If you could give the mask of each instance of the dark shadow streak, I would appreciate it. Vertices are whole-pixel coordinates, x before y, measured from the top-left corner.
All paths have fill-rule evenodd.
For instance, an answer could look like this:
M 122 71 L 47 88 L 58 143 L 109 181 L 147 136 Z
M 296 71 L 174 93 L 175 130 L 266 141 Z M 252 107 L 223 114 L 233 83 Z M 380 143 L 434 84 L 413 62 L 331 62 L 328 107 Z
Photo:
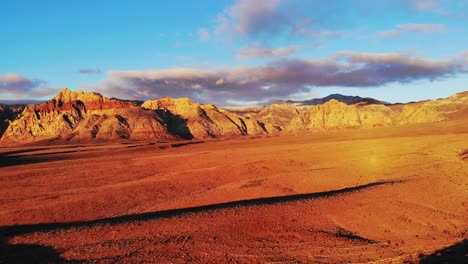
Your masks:
M 336 196 L 359 191 L 365 189 L 382 185 L 399 183 L 403 181 L 383 181 L 331 191 L 315 193 L 302 194 L 252 199 L 200 206 L 185 208 L 135 214 L 85 221 L 62 223 L 51 223 L 9 226 L 0 227 L 0 233 L 2 236 L 11 237 L 18 235 L 37 232 L 45 232 L 59 229 L 76 228 L 87 228 L 103 224 L 109 224 L 113 225 L 123 223 L 135 221 L 146 221 L 161 218 L 169 218 L 190 213 L 198 213 L 206 211 L 240 207 L 277 204 L 281 203 Z
M 73 153 L 77 151 L 64 151 L 66 152 L 48 153 L 43 153 L 31 155 L 25 155 L 11 156 L 0 154 L 0 167 L 7 167 L 11 166 L 31 164 L 56 161 L 76 158 L 77 157 L 72 157 L 61 155 L 56 154 L 62 154 Z
M 46 153 L 42 153 L 32 154 L 24 156 L 19 156 L 21 157 L 25 157 L 32 156 L 30 157 L 39 156 L 45 156 L 49 155 L 64 154 L 74 153 L 79 152 L 76 150 L 65 150 L 61 151 L 51 152 Z
M 25 153 L 38 151 L 49 150 L 52 148 L 29 148 L 27 149 L 17 150 L 13 151 L 5 152 L 0 153 L 0 155 L 8 156 L 12 155 Z
M 368 239 L 369 238 L 362 237 L 350 231 L 340 227 L 339 226 L 338 231 L 334 232 L 325 230 L 319 230 L 315 231 L 318 232 L 326 234 L 339 238 L 343 238 L 352 240 L 365 243 L 371 244 L 375 244 L 379 243 L 377 241 Z
M 53 248 L 49 246 L 40 245 L 36 244 L 8 244 L 3 238 L 0 242 L 0 263 L 49 263 L 80 263 L 76 261 L 67 261 L 61 257 L 58 251 Z
M 464 240 L 458 243 L 448 247 L 442 249 L 435 252 L 430 255 L 424 256 L 426 255 L 420 255 L 420 262 L 418 262 L 422 264 L 439 263 L 468 263 L 468 239 L 464 239 Z
M 206 143 L 203 141 L 195 141 L 191 142 L 177 143 L 171 145 L 171 147 L 176 148 L 185 146 L 189 145 L 198 144 Z
M 459 153 L 459 155 L 460 159 L 464 160 L 468 160 L 468 149 L 465 150 Z

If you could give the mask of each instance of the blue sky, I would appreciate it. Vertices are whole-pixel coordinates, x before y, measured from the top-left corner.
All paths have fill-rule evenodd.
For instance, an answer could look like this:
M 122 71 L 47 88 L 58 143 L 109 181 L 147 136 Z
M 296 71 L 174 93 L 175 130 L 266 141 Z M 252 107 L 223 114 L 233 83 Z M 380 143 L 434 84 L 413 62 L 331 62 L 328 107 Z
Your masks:
M 0 99 L 48 99 L 62 87 L 100 92 L 107 96 L 134 99 L 147 99 L 165 96 L 181 97 L 186 96 L 198 101 L 227 105 L 263 104 L 278 99 L 306 99 L 325 96 L 332 93 L 367 96 L 391 102 L 402 102 L 443 97 L 468 89 L 468 0 L 394 0 L 390 1 L 352 0 L 347 1 L 269 0 L 126 1 L 38 1 L 9 0 L 1 2 L 0 17 Z

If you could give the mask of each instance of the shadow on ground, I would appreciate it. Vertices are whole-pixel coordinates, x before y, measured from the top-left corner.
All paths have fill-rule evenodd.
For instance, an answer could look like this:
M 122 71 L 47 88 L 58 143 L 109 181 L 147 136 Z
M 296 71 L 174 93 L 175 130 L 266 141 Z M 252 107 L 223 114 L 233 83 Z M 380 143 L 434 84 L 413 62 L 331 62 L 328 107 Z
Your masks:
M 420 257 L 420 264 L 425 264 L 448 263 L 468 263 L 468 239 L 464 239 L 464 240 L 458 243 L 448 247 L 442 249 L 435 252 L 430 255 Z
M 62 160 L 67 159 L 62 155 L 52 155 L 55 154 L 63 154 L 66 152 L 60 152 L 58 153 L 37 154 L 33 155 L 24 155 L 8 156 L 10 155 L 4 153 L 0 153 L 0 168 L 5 167 L 21 165 L 41 163 Z M 77 151 L 69 151 L 65 153 L 72 153 Z
M 85 221 L 58 223 L 52 223 L 17 225 L 0 227 L 0 252 L 2 252 L 0 259 L 0 263 L 72 263 L 68 260 L 65 260 L 61 258 L 59 253 L 51 247 L 34 244 L 8 244 L 8 240 L 16 236 L 37 232 L 44 232 L 72 228 L 88 228 L 99 225 L 127 223 L 129 222 L 146 221 L 163 218 L 170 218 L 188 214 L 194 214 L 202 212 L 249 206 L 267 205 L 297 201 L 337 196 L 359 191 L 383 185 L 400 183 L 402 181 L 383 181 L 337 190 L 324 192 L 272 197 L 260 198 L 199 206 L 161 211 L 135 214 Z M 345 237 L 355 239 L 369 243 L 374 243 L 376 242 L 359 237 L 349 232 L 340 231 L 334 236 Z
M 116 224 L 140 221 L 147 221 L 160 218 L 171 218 L 181 215 L 239 207 L 266 205 L 320 198 L 337 196 L 359 191 L 366 189 L 383 185 L 400 183 L 402 181 L 381 181 L 353 187 L 330 191 L 315 193 L 297 194 L 293 195 L 259 198 L 243 200 L 214 204 L 205 205 L 185 208 L 134 214 L 99 219 L 87 221 L 56 223 L 30 224 L 7 226 L 0 227 L 0 234 L 7 237 L 12 237 L 23 234 L 38 232 L 45 232 L 59 229 L 78 228 L 89 228 L 97 225 L 110 224 Z
M 69 261 L 67 261 L 61 257 L 59 253 L 53 248 L 49 246 L 45 246 L 34 244 L 8 244 L 3 238 L 0 242 L 0 263 L 36 263 L 40 264 L 44 263 L 72 263 Z

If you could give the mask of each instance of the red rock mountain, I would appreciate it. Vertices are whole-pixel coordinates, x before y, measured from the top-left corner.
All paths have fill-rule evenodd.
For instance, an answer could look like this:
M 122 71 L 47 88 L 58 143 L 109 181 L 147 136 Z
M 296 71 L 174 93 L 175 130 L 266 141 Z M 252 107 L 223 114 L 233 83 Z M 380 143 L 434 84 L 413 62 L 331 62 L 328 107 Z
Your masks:
M 141 107 L 157 111 L 165 120 L 172 132 L 179 135 L 184 135 L 189 138 L 191 137 L 200 138 L 214 137 L 237 136 L 266 133 L 266 130 L 262 128 L 262 124 L 247 117 L 243 117 L 223 109 L 210 104 L 200 104 L 193 101 L 188 98 L 183 98 L 175 99 L 168 97 L 146 101 Z M 189 130 L 184 130 L 185 127 Z
M 71 141 L 130 139 L 150 140 L 163 139 L 175 139 L 173 135 L 168 132 L 162 121 L 155 112 L 146 110 L 129 102 L 108 99 L 97 93 L 78 91 L 74 92 L 64 89 L 52 99 L 42 104 L 27 106 L 23 112 L 6 130 L 2 138 L 2 142 L 11 143 L 24 143 L 42 140 L 57 139 Z
M 199 104 L 187 98 L 175 99 L 168 97 L 146 101 L 140 106 L 134 102 L 107 98 L 97 93 L 78 91 L 73 92 L 64 88 L 60 93 L 47 102 L 37 105 L 28 105 L 20 115 L 12 122 L 3 122 L 3 128 L 7 127 L 1 139 L 1 144 L 19 144 L 45 140 L 84 142 L 127 140 L 142 140 L 149 141 L 220 137 L 229 137 L 249 135 L 287 133 L 301 133 L 307 131 L 328 129 L 365 128 L 388 126 L 396 126 L 419 123 L 438 122 L 450 119 L 466 118 L 468 114 L 468 92 L 456 94 L 448 98 L 414 103 L 389 105 L 379 104 L 360 104 L 349 105 L 333 99 L 323 104 L 312 106 L 281 102 L 273 104 L 252 112 L 235 113 L 209 104 Z M 12 119 L 11 110 L 3 106 L 0 110 L 0 120 Z
M 392 126 L 398 126 L 410 124 L 437 122 L 455 118 L 466 118 L 468 113 L 468 92 L 463 92 L 452 96 L 448 98 L 414 103 L 390 105 L 376 104 L 362 104 L 348 105 L 333 99 L 323 104 L 312 106 L 297 106 L 293 104 L 280 103 L 264 107 L 261 111 L 252 114 L 253 118 L 257 119 L 265 124 L 270 132 L 278 131 L 287 132 L 294 132 L 307 130 L 328 129 L 359 128 L 366 128 Z

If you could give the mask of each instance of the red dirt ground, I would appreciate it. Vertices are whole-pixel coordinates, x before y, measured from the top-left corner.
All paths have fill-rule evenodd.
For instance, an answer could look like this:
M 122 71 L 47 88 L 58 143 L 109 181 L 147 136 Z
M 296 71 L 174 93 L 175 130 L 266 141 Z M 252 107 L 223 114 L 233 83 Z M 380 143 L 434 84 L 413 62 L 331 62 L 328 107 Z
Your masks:
M 73 262 L 106 263 L 162 262 L 179 263 L 193 262 L 200 263 L 273 263 L 406 262 L 417 262 L 423 256 L 445 249 L 465 250 L 468 231 L 468 123 L 463 121 L 395 128 L 319 132 L 304 135 L 201 141 L 196 144 L 131 142 L 101 145 L 32 146 L 0 149 L 0 253 L 0 262 L 36 261 L 47 263 Z M 467 257 L 462 251 L 460 258 Z

